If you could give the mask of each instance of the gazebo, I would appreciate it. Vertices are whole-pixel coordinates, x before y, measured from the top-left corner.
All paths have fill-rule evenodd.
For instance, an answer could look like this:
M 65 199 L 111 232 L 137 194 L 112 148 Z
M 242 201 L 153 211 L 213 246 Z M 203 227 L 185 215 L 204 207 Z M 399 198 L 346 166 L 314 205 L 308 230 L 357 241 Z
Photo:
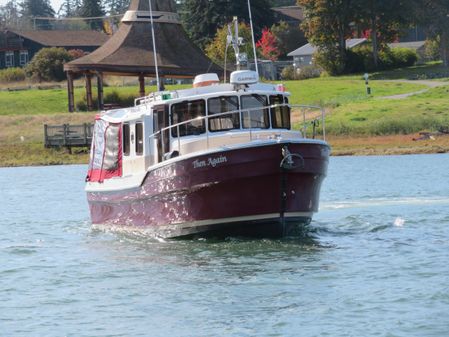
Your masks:
M 136 76 L 139 80 L 139 96 L 145 96 L 145 77 L 156 77 L 151 26 L 151 19 L 148 0 L 132 0 L 128 10 L 125 14 L 117 32 L 112 36 L 100 47 L 91 53 L 64 65 L 64 69 L 67 73 L 68 93 L 68 105 L 70 113 L 74 111 L 74 89 L 73 82 L 74 78 L 80 75 L 84 75 L 86 83 L 86 89 L 87 105 L 89 110 L 93 110 L 92 87 L 92 78 L 97 77 L 98 97 L 98 105 L 101 110 L 104 106 L 103 97 L 103 75 Z M 173 0 L 152 0 L 152 5 L 158 68 L 160 77 L 181 78 L 191 78 L 200 73 L 213 72 L 223 74 L 223 69 L 215 64 L 189 39 L 180 22 Z

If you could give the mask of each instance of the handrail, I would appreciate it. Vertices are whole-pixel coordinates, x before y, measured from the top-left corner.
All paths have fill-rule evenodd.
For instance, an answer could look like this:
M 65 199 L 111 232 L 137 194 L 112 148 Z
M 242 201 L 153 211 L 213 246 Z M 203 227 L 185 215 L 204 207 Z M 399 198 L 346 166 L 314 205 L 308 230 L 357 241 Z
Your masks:
M 301 109 L 303 117 L 302 136 L 307 139 L 307 123 L 309 122 L 306 118 L 306 112 L 312 110 L 320 110 L 321 114 L 320 118 L 314 118 L 310 122 L 313 127 L 312 138 L 315 139 L 318 135 L 316 128 L 319 124 L 319 120 L 321 119 L 321 134 L 324 141 L 326 140 L 325 123 L 325 110 L 323 107 L 311 105 L 300 105 L 294 104 L 294 105 L 283 103 L 285 104 L 276 104 L 267 106 L 236 110 L 204 116 L 200 116 L 165 127 L 149 136 L 149 139 L 156 139 L 157 135 L 161 135 L 162 149 L 162 153 L 165 154 L 164 132 L 176 128 L 178 144 L 178 153 L 181 149 L 181 144 L 180 127 L 198 121 L 208 121 L 211 119 L 229 115 L 239 114 L 240 130 L 249 131 L 249 140 L 253 141 L 253 131 L 262 129 L 263 128 L 251 126 L 253 121 L 251 112 L 280 107 L 299 108 Z M 249 118 L 250 124 L 248 128 L 243 128 L 242 124 L 244 113 L 249 113 Z M 208 148 L 209 146 L 209 123 L 205 123 L 205 131 Z

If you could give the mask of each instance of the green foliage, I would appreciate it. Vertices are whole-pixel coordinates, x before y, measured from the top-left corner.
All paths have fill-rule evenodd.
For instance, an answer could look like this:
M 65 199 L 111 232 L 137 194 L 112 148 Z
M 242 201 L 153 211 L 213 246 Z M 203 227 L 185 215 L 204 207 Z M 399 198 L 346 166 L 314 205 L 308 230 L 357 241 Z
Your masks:
M 425 56 L 426 60 L 431 61 L 436 61 L 441 59 L 440 46 L 440 42 L 438 37 L 434 39 L 427 39 L 425 42 Z
M 7 69 L 0 70 L 0 82 L 3 83 L 19 82 L 25 80 L 26 76 L 25 71 L 21 68 L 5 68 Z
M 227 25 L 218 29 L 214 38 L 205 48 L 205 51 L 208 57 L 217 64 L 224 65 L 225 54 L 226 50 L 226 40 L 228 32 L 227 29 Z M 243 39 L 243 45 L 239 48 L 241 53 L 246 53 L 248 56 L 248 58 L 253 58 L 253 53 L 251 33 L 249 26 L 242 22 L 239 25 L 239 34 Z M 236 63 L 235 54 L 233 48 L 229 47 L 227 51 L 227 62 L 228 66 Z
M 182 17 L 184 25 L 189 35 L 195 43 L 204 48 L 213 38 L 215 33 L 219 27 L 223 27 L 226 23 L 231 22 L 234 16 L 238 16 L 239 20 L 249 23 L 247 1 L 235 0 L 221 1 L 199 0 L 186 0 L 181 11 L 183 13 Z M 256 35 L 260 35 L 262 29 L 266 26 L 271 26 L 274 22 L 274 15 L 268 0 L 251 0 L 254 29 L 255 28 Z
M 412 66 L 418 61 L 418 56 L 415 50 L 404 48 L 400 48 L 386 49 L 380 52 L 379 55 L 377 66 L 376 65 L 369 45 L 357 47 L 350 51 L 348 51 L 348 61 L 346 65 L 346 72 L 351 73 L 372 72 L 376 70 L 385 70 L 408 67 Z
M 37 53 L 36 53 L 31 61 L 26 67 L 26 71 L 27 75 L 38 81 L 61 81 L 65 79 L 65 74 L 63 68 L 64 63 L 68 62 L 72 60 L 72 58 L 68 52 L 63 48 L 43 48 Z
M 101 0 L 83 0 L 81 7 L 79 9 L 78 14 L 82 17 L 97 17 L 102 16 L 105 14 L 103 9 L 102 7 Z M 103 26 L 103 24 L 101 20 L 90 20 L 85 22 L 90 25 L 91 29 L 96 30 L 102 30 Z
M 137 95 L 130 94 L 125 92 L 120 92 L 116 90 L 112 90 L 114 91 L 107 92 L 104 97 L 104 103 L 107 104 L 109 103 L 118 105 L 124 107 L 134 106 L 134 101 Z M 81 99 L 76 102 L 75 105 L 77 111 L 88 111 L 87 104 L 87 99 L 85 95 Z M 94 109 L 98 111 L 98 99 L 95 95 L 93 98 Z
M 274 34 L 278 41 L 278 46 L 280 53 L 280 58 L 286 58 L 288 53 L 294 50 L 299 46 L 307 43 L 304 33 L 299 26 L 294 26 L 290 25 L 284 21 L 280 21 L 280 22 L 271 26 L 271 30 L 273 34 Z
M 320 69 L 312 65 L 308 66 L 305 66 L 301 68 L 296 70 L 296 73 L 293 66 L 288 66 L 283 69 L 281 73 L 282 79 L 285 80 L 303 80 L 320 77 L 321 73 Z
M 338 48 L 335 46 L 330 46 L 329 48 L 325 48 L 318 51 L 313 56 L 314 60 L 314 64 L 321 68 L 325 71 L 332 76 L 339 75 L 345 73 L 347 55 L 346 57 L 347 50 L 344 57 L 338 52 Z

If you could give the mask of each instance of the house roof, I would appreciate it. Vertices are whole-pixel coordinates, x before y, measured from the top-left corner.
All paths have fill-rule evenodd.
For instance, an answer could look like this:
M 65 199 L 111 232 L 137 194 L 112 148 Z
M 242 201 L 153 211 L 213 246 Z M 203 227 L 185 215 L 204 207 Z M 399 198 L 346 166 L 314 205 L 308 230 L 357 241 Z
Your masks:
M 155 76 L 155 65 L 148 0 L 132 0 L 128 10 L 117 31 L 107 42 L 90 54 L 65 64 L 63 69 L 74 72 L 94 72 L 98 71 L 111 74 L 124 75 L 130 75 L 142 74 L 146 76 Z M 215 64 L 190 40 L 178 19 L 173 0 L 152 0 L 157 56 L 158 69 L 161 76 L 180 77 L 192 77 L 200 73 L 212 72 L 223 73 L 223 69 Z
M 281 6 L 283 7 L 278 7 L 272 8 L 272 10 L 285 16 L 293 19 L 299 21 L 303 21 L 304 17 L 303 9 L 301 7 L 297 6 Z
M 42 45 L 50 47 L 71 47 L 94 46 L 100 46 L 108 40 L 109 36 L 99 31 L 86 30 L 80 31 L 58 30 L 23 31 L 15 30 L 9 30 L 13 33 L 25 38 L 36 42 Z
M 307 43 L 307 44 L 289 53 L 288 52 L 288 56 L 294 57 L 295 56 L 310 56 L 314 54 L 316 52 L 317 48 L 309 43 Z M 346 45 L 348 49 L 351 49 L 367 41 L 367 39 L 365 38 L 358 38 L 356 39 L 350 39 L 346 40 Z
M 417 50 L 425 46 L 425 41 L 414 41 L 412 42 L 403 42 L 391 43 L 387 45 L 391 48 L 404 48 L 413 49 Z

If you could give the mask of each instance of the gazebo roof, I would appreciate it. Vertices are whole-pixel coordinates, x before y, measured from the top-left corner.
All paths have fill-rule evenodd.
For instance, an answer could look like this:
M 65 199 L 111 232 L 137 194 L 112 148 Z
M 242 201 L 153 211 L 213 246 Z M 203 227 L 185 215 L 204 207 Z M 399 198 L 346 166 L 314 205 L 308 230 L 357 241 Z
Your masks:
M 155 76 L 154 57 L 148 0 L 132 0 L 129 8 L 125 15 L 117 32 L 106 42 L 92 53 L 64 65 L 64 71 L 81 72 L 101 72 L 110 74 L 127 75 L 142 74 L 146 76 Z M 167 77 L 192 77 L 200 73 L 212 72 L 223 73 L 222 68 L 213 63 L 188 37 L 179 20 L 173 0 L 151 0 L 152 4 L 159 75 Z

